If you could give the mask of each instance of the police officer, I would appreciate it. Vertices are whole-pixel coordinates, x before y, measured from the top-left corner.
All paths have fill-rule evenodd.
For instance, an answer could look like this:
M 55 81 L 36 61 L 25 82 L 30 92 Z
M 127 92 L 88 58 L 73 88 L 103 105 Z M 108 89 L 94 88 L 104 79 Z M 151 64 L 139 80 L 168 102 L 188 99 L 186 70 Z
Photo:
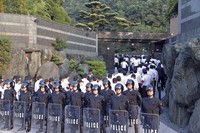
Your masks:
M 91 112 L 91 116 L 92 116 L 96 124 L 97 123 L 99 122 L 99 118 L 100 120 L 101 127 L 103 132 L 103 115 L 104 117 L 103 113 L 104 101 L 105 103 L 104 98 L 102 95 L 99 95 L 99 88 L 100 88 L 98 84 L 94 84 L 92 88 L 93 95 L 90 95 L 89 100 L 89 106 L 87 107 L 97 109 L 101 110 L 100 111 L 100 119 L 98 115 L 99 114 L 95 114 L 98 112 Z
M 118 112 L 113 112 L 111 113 L 110 111 L 111 119 L 111 126 L 112 132 L 118 132 L 116 131 L 125 132 L 129 129 L 128 128 L 126 124 L 126 117 L 124 116 L 124 112 L 119 112 L 122 111 L 128 111 L 129 106 L 129 102 L 127 97 L 126 96 L 122 94 L 123 90 L 124 89 L 122 84 L 121 83 L 117 83 L 115 86 L 116 95 L 114 95 L 111 99 L 110 103 L 110 107 L 109 110 L 118 110 Z M 118 124 L 119 126 L 120 124 L 120 128 L 116 128 Z M 113 126 L 114 125 L 116 126 Z
M 6 87 L 6 90 L 4 92 L 3 100 L 7 100 L 8 101 L 4 101 L 3 106 L 3 111 L 8 112 L 9 112 L 10 116 L 5 116 L 5 121 L 6 119 L 4 127 L 2 129 L 12 130 L 13 128 L 13 103 L 16 99 L 16 90 L 15 92 L 14 87 L 12 81 L 8 79 L 8 81 L 7 79 L 5 83 Z M 9 119 L 10 121 L 10 126 L 9 123 Z
M 42 84 L 41 82 L 40 87 L 36 94 L 36 102 L 43 103 L 45 104 L 43 108 L 42 104 L 40 104 L 38 105 L 39 113 L 40 115 L 44 115 L 44 120 L 40 120 L 39 123 L 40 125 L 39 132 L 43 132 L 43 127 L 44 121 L 48 120 L 47 119 L 47 114 L 46 114 L 49 101 L 50 101 L 50 94 L 48 92 L 48 88 L 46 88 L 46 86 L 43 82 Z
M 138 115 L 139 107 L 141 103 L 141 97 L 140 93 L 136 90 L 134 90 L 134 81 L 132 79 L 128 79 L 126 83 L 126 87 L 129 89 L 122 93 L 126 96 L 127 96 L 127 97 L 129 101 L 129 110 L 128 108 L 129 115 L 129 119 L 130 125 L 131 127 L 133 123 L 135 129 L 135 133 L 138 133 Z
M 162 108 L 163 106 L 161 101 L 153 96 L 154 90 L 153 91 L 153 87 L 152 85 L 148 85 L 146 88 L 147 93 L 148 97 L 143 98 L 141 104 L 141 112 L 144 113 L 148 113 L 149 115 L 150 116 L 146 116 L 144 117 L 144 121 L 143 128 L 148 132 L 149 130 L 153 130 L 156 133 L 158 133 L 159 120 L 157 116 L 161 114 L 162 112 Z
M 53 105 L 52 106 L 51 111 L 53 116 L 58 117 L 60 117 L 61 123 L 61 129 L 63 132 L 64 128 L 64 122 L 62 118 L 62 110 L 59 110 L 57 107 L 59 107 L 56 105 L 61 105 L 63 110 L 64 106 L 65 108 L 65 94 L 62 92 L 60 92 L 61 88 L 61 84 L 60 84 L 57 82 L 55 82 L 53 86 L 54 89 L 52 90 L 54 90 L 52 94 L 51 95 L 51 103 L 55 104 Z M 54 128 L 54 132 L 58 132 L 57 131 L 58 122 L 54 122 L 53 124 Z
M 69 82 L 68 86 L 69 84 L 69 91 L 66 91 L 65 96 L 66 96 L 65 100 L 65 104 L 68 105 L 69 105 L 71 96 L 73 91 L 73 89 L 72 82 Z
M 81 133 L 82 131 L 82 123 L 83 125 L 82 116 L 82 109 L 84 105 L 84 93 L 80 91 L 79 90 L 79 86 L 77 81 L 73 81 L 72 83 L 73 91 L 71 95 L 70 101 L 70 105 L 75 106 L 79 106 L 81 108 L 80 115 L 81 121 L 80 119 L 81 123 L 80 121 L 81 129 Z M 78 111 L 77 113 L 75 109 L 72 115 L 76 118 L 78 118 Z
M 25 103 L 25 105 L 20 105 L 22 106 L 21 111 L 23 111 L 23 108 L 27 109 L 24 111 L 26 112 L 21 112 L 25 114 L 25 122 L 26 123 L 22 122 L 22 125 L 20 129 L 17 130 L 19 131 L 24 130 L 26 129 L 26 132 L 30 132 L 31 128 L 31 114 L 32 98 L 32 92 L 28 91 L 28 84 L 26 83 L 22 83 L 21 89 L 23 90 L 21 91 L 19 97 L 19 101 L 21 101 Z M 26 128 L 25 125 L 27 122 L 27 130 Z
M 85 87 L 86 87 L 86 93 L 84 95 L 84 103 L 85 105 L 83 106 L 87 108 L 89 105 L 88 104 L 90 95 L 94 94 L 92 92 L 92 87 L 93 87 L 92 83 L 88 82 L 90 83 L 87 83 Z
M 103 78 L 103 85 L 104 89 L 100 91 L 100 95 L 102 95 L 103 96 L 105 100 L 104 105 L 104 110 L 103 111 L 105 124 L 108 125 L 108 115 L 109 111 L 108 113 L 107 109 L 109 106 L 110 101 L 111 97 L 115 95 L 114 91 L 111 89 L 111 86 L 109 81 L 106 77 L 104 80 Z

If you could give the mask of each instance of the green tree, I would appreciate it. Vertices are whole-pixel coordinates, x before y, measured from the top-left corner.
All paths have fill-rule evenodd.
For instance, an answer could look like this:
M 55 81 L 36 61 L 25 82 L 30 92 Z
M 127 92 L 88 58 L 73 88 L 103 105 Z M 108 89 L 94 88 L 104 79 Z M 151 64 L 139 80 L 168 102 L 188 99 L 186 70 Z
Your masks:
M 106 69 L 106 65 L 104 61 L 88 61 L 86 62 L 88 65 L 89 69 L 91 69 L 94 74 L 103 78 L 106 77 L 107 72 Z
M 12 51 L 11 47 L 11 43 L 10 39 L 4 36 L 0 36 L 0 74 L 1 76 L 5 73 L 6 69 L 7 69 L 12 57 L 11 54 L 11 49 Z
M 111 30 L 113 26 L 116 27 L 118 26 L 118 28 L 125 27 L 129 27 L 133 25 L 132 23 L 127 20 L 123 17 L 119 16 L 118 13 L 113 11 L 110 7 L 105 4 L 104 4 L 98 0 L 89 0 L 89 1 L 85 3 L 86 8 L 88 8 L 88 10 L 80 10 L 80 17 L 83 19 L 79 21 L 81 22 L 76 24 L 77 27 L 87 28 L 90 28 L 91 31 L 102 31 L 106 29 L 109 30 Z
M 66 41 L 60 38 L 56 38 L 56 42 L 51 45 L 55 48 L 55 49 L 59 51 L 64 49 L 68 47 L 67 46 Z
M 177 15 L 178 15 L 178 0 L 168 0 L 168 5 L 167 10 L 165 15 L 167 20 L 169 21 L 172 16 Z

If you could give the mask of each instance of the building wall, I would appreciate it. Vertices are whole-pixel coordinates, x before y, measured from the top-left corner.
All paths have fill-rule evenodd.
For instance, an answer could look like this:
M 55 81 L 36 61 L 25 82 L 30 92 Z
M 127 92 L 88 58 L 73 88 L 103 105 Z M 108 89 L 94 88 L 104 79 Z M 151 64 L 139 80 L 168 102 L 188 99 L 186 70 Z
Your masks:
M 183 33 L 186 32 L 193 30 L 197 30 L 195 29 L 200 28 L 200 0 L 179 0 L 179 33 Z
M 170 32 L 172 36 L 176 36 L 178 33 L 178 17 L 177 16 L 170 19 Z
M 35 17 L 26 15 L 8 14 L 0 13 L 0 35 L 5 35 L 9 36 L 12 40 L 13 44 L 13 47 L 20 49 L 23 48 L 39 49 L 46 48 L 52 49 L 52 43 L 54 43 L 56 39 L 57 38 L 61 38 L 66 40 L 67 44 L 67 49 L 65 49 L 66 53 L 70 54 L 74 54 L 90 56 L 94 56 L 98 55 L 98 44 L 97 40 L 98 38 L 96 33 L 92 32 L 85 31 L 80 29 L 68 26 L 51 21 L 50 21 Z

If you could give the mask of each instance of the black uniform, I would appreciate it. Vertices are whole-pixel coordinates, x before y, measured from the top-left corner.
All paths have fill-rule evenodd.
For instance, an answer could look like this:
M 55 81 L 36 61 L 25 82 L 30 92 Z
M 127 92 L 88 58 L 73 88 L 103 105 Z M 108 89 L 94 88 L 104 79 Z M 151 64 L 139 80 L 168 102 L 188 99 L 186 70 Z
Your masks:
M 46 92 L 44 93 L 42 93 L 40 89 L 39 89 L 36 94 L 36 102 L 40 102 L 38 104 L 34 110 L 40 112 L 36 114 L 39 114 L 40 116 L 44 116 L 44 119 L 39 120 L 40 126 L 39 131 L 41 132 L 43 131 L 43 127 L 44 121 L 47 121 L 48 104 L 50 100 L 50 94 Z M 44 105 L 42 104 L 40 103 L 44 103 Z
M 158 115 L 162 113 L 162 104 L 160 100 L 156 98 L 152 97 L 154 98 L 145 97 L 147 98 L 143 98 L 141 104 L 141 112 L 144 113 L 148 113 L 149 115 L 144 116 L 143 124 L 143 128 L 147 130 L 154 130 L 155 132 L 159 132 L 158 131 L 159 122 Z
M 104 97 L 105 101 L 103 113 L 104 115 L 108 115 L 108 113 L 106 109 L 108 108 L 111 98 L 111 97 L 115 95 L 114 91 L 110 89 L 106 90 L 104 89 L 100 91 L 100 95 L 102 95 Z
M 31 113 L 32 97 L 32 93 L 29 91 L 25 92 L 21 91 L 19 97 L 19 101 L 25 102 L 24 103 L 23 105 L 23 103 L 20 105 L 18 106 L 21 106 L 21 113 L 24 113 L 25 115 L 25 122 L 27 122 L 28 126 L 27 130 L 30 130 L 31 128 L 31 114 L 33 113 Z M 25 129 L 25 124 L 26 123 L 22 122 L 22 127 L 18 130 L 22 130 Z
M 58 128 L 57 130 L 58 126 L 58 121 L 60 118 L 61 124 L 61 131 L 64 130 L 64 124 L 63 120 L 64 120 L 62 116 L 63 116 L 62 112 L 64 107 L 65 107 L 65 97 L 64 93 L 60 92 L 57 92 L 53 91 L 53 93 L 51 95 L 51 103 L 54 103 L 50 106 L 52 107 L 47 108 L 49 109 L 49 113 L 51 114 L 49 114 L 52 118 L 56 118 L 58 120 L 53 121 L 52 125 L 49 125 L 50 128 L 52 126 L 54 131 L 52 132 L 57 132 Z M 58 108 L 62 107 L 61 108 L 61 109 Z
M 93 93 L 91 92 L 86 92 L 84 95 L 84 107 L 87 107 L 85 108 L 89 107 L 89 100 L 91 95 L 93 95 Z
M 2 111 L 9 112 L 10 116 L 10 126 L 9 123 L 9 116 L 6 115 L 5 118 L 6 122 L 5 120 L 5 126 L 3 127 L 4 129 L 8 128 L 8 130 L 12 129 L 13 127 L 13 116 L 12 118 L 13 112 L 13 103 L 16 99 L 16 92 L 15 90 L 11 88 L 12 89 L 6 89 L 4 92 L 4 99 L 3 97 L 4 102 L 1 104 L 3 104 L 3 108 Z
M 115 112 L 110 112 L 110 117 L 111 127 L 112 131 L 110 132 L 114 133 L 118 131 L 122 132 L 126 132 L 128 130 L 127 123 L 126 123 L 128 118 L 128 114 L 123 111 L 128 111 L 129 106 L 128 103 L 129 105 L 128 99 L 125 95 L 121 94 L 120 96 L 114 95 L 111 99 L 110 106 L 110 110 L 118 110 L 117 112 L 113 111 Z M 120 128 L 116 128 L 118 124 L 119 126 L 120 124 Z

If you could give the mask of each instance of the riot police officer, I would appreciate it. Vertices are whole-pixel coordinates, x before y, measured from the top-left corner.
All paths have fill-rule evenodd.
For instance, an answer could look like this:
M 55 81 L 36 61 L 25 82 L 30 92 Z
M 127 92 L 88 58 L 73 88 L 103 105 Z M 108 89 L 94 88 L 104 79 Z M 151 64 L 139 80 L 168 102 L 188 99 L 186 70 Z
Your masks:
M 103 110 L 104 104 L 105 100 L 104 102 L 104 97 L 101 95 L 99 95 L 99 88 L 100 88 L 98 84 L 94 84 L 92 88 L 93 95 L 90 95 L 89 100 L 89 108 L 98 109 L 100 110 L 100 117 L 97 113 L 99 112 L 91 112 L 91 116 L 92 116 L 95 122 L 93 123 L 97 123 L 99 120 L 100 119 L 102 131 L 103 131 L 103 115 L 104 117 Z
M 88 104 L 90 95 L 94 94 L 92 93 L 92 89 L 93 85 L 89 82 L 90 83 L 87 83 L 85 87 L 86 87 L 86 93 L 84 95 L 84 107 L 88 107 L 89 105 Z
M 7 79 L 9 80 L 6 80 L 5 84 L 6 86 L 6 90 L 4 92 L 3 100 L 7 100 L 3 102 L 3 111 L 7 112 L 6 111 L 10 113 L 7 113 L 11 115 L 9 116 L 5 116 L 5 124 L 3 128 L 2 129 L 12 130 L 13 128 L 13 103 L 16 99 L 16 91 L 14 90 L 14 86 L 11 80 Z M 10 126 L 9 123 L 9 119 L 10 121 Z
M 146 113 L 150 115 L 146 116 L 144 116 L 143 128 L 148 131 L 148 130 L 152 130 L 156 133 L 158 133 L 159 120 L 157 116 L 162 113 L 162 108 L 163 106 L 161 101 L 153 96 L 154 90 L 152 85 L 148 85 L 146 88 L 147 93 L 148 97 L 143 98 L 141 104 L 141 111 L 142 113 Z
M 43 121 L 45 120 L 46 122 L 47 118 L 47 114 L 46 114 L 49 101 L 50 101 L 50 94 L 48 92 L 48 88 L 46 88 L 46 86 L 43 82 L 42 84 L 41 82 L 40 87 L 36 94 L 36 102 L 43 103 L 45 104 L 43 108 L 42 104 L 38 104 L 39 114 L 44 115 L 46 116 L 44 116 L 44 120 L 41 120 L 39 122 L 40 125 L 39 132 L 42 132 L 43 130 Z
M 100 91 L 100 96 L 101 94 L 104 98 L 105 100 L 104 104 L 105 102 L 103 111 L 104 117 L 105 125 L 108 125 L 108 115 L 109 111 L 108 113 L 107 108 L 109 108 L 109 104 L 111 99 L 111 97 L 115 95 L 114 91 L 111 89 L 111 86 L 109 81 L 107 78 L 103 79 L 103 85 L 104 89 Z
M 126 87 L 129 89 L 122 93 L 126 96 L 127 96 L 127 97 L 129 101 L 129 108 L 128 110 L 129 114 L 129 118 L 130 126 L 134 125 L 135 131 L 135 133 L 138 133 L 138 115 L 139 107 L 141 103 L 141 97 L 140 93 L 136 90 L 134 90 L 134 81 L 132 79 L 128 79 L 126 83 Z
M 28 84 L 26 83 L 22 83 L 21 89 L 23 90 L 21 91 L 19 97 L 19 101 L 25 102 L 25 105 L 21 105 L 23 109 L 24 108 L 26 109 L 24 113 L 25 113 L 25 122 L 26 123 L 22 122 L 22 125 L 20 129 L 17 130 L 19 131 L 24 130 L 26 129 L 26 132 L 30 132 L 31 128 L 31 114 L 32 98 L 32 92 L 28 91 Z M 25 126 L 27 122 L 27 130 L 26 127 Z
M 128 117 L 128 113 L 125 112 L 128 111 L 129 106 L 129 102 L 127 97 L 126 96 L 122 94 L 123 90 L 123 85 L 121 83 L 117 83 L 115 86 L 116 95 L 115 95 L 111 98 L 109 111 L 111 125 L 110 125 L 112 130 L 110 131 L 114 133 L 119 131 L 120 132 L 126 132 L 128 130 L 127 123 L 126 124 Z M 117 110 L 117 112 L 112 112 L 112 110 Z
M 59 117 L 61 121 L 61 131 L 65 130 L 64 129 L 64 122 L 62 116 L 62 111 L 65 106 L 65 94 L 63 92 L 59 92 L 61 91 L 61 84 L 60 84 L 56 82 L 53 85 L 54 90 L 52 94 L 51 95 L 51 101 L 49 102 L 53 103 L 51 110 L 52 116 L 55 117 Z M 54 132 L 57 132 L 58 125 L 58 121 L 55 121 L 53 122 Z M 60 104 L 62 106 L 62 110 L 59 110 L 58 108 Z

